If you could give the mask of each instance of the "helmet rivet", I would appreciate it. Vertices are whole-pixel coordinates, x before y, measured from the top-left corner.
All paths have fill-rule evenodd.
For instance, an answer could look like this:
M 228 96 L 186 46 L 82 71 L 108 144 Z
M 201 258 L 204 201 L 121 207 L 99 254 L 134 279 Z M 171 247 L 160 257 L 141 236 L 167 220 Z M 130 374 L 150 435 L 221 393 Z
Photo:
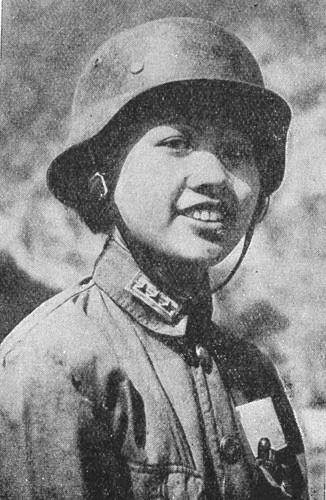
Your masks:
M 136 61 L 131 64 L 130 70 L 132 74 L 138 74 L 142 72 L 144 68 L 144 63 L 140 61 Z
M 97 57 L 94 62 L 94 67 L 96 68 L 102 63 L 102 59 L 101 57 Z

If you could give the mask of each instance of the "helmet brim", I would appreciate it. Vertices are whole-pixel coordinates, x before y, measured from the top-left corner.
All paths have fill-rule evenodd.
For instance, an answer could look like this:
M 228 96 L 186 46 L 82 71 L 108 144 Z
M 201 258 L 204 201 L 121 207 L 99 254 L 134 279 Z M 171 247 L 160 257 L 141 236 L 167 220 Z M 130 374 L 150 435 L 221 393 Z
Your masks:
M 98 133 L 80 143 L 70 146 L 51 163 L 47 175 L 47 183 L 50 190 L 58 200 L 66 205 L 77 209 L 88 191 L 88 180 L 97 171 L 101 171 L 101 167 L 94 158 L 92 152 L 96 151 L 98 139 L 105 134 L 107 138 L 116 130 L 117 124 L 122 117 L 128 117 L 132 120 L 137 110 L 146 110 L 146 114 L 151 112 L 153 102 L 159 102 L 158 97 L 164 98 L 164 105 L 169 100 L 181 109 L 187 109 L 190 103 L 203 106 L 205 102 L 210 110 L 226 109 L 252 138 L 256 150 L 261 160 L 258 164 L 262 188 L 267 197 L 278 189 L 284 176 L 287 134 L 291 118 L 291 111 L 287 103 L 278 94 L 259 86 L 225 80 L 212 80 L 200 79 L 169 82 L 149 89 L 132 96 L 121 96 L 121 102 L 115 104 L 118 110 L 108 122 L 98 122 Z M 110 102 L 102 103 L 101 116 L 105 115 L 105 106 L 110 107 Z

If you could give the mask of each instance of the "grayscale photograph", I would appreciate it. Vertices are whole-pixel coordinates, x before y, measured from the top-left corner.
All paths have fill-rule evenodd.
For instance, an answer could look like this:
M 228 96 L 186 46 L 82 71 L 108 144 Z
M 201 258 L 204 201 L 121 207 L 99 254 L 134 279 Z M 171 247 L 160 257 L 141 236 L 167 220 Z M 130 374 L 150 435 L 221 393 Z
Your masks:
M 71 499 L 150 500 L 326 500 L 326 3 L 322 0 L 1 0 L 0 87 L 0 498 L 23 500 Z

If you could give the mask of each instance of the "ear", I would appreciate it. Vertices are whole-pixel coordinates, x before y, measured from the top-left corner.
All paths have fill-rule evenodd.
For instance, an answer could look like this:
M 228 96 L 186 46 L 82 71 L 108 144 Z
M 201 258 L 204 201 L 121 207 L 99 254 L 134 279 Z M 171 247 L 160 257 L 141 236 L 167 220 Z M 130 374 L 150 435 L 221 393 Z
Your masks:
M 88 182 L 89 186 L 89 190 L 92 195 L 96 198 L 99 199 L 105 199 L 108 193 L 108 189 L 104 174 L 97 172 L 91 176 Z

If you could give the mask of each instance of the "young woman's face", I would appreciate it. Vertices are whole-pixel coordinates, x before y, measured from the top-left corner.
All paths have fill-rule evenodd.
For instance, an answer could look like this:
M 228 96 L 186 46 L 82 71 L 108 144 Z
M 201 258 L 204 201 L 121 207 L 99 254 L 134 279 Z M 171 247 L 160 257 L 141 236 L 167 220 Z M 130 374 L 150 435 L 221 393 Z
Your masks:
M 149 127 L 129 151 L 124 161 L 115 192 L 114 199 L 121 216 L 132 235 L 143 244 L 155 251 L 170 257 L 195 262 L 208 267 L 224 259 L 232 250 L 246 232 L 255 209 L 260 189 L 259 176 L 253 151 L 253 146 L 248 137 L 233 125 L 211 118 L 192 118 L 188 118 Z

